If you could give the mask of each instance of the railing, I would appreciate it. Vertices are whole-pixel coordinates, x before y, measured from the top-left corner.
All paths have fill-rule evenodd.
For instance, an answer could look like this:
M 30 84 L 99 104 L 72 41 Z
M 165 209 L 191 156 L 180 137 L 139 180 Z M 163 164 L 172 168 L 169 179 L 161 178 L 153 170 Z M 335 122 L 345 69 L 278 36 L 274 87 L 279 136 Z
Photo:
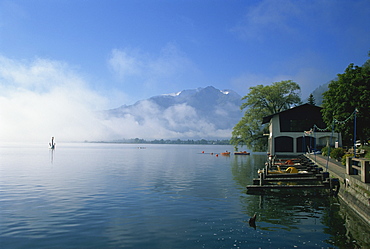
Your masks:
M 361 181 L 365 183 L 370 183 L 370 159 L 358 158 L 353 158 L 347 157 L 346 160 L 346 174 L 351 175 L 357 175 L 360 171 Z
M 367 152 L 363 149 L 356 149 L 356 155 L 359 156 L 364 156 L 366 153 Z M 350 148 L 346 154 L 354 154 L 354 149 L 352 148 Z

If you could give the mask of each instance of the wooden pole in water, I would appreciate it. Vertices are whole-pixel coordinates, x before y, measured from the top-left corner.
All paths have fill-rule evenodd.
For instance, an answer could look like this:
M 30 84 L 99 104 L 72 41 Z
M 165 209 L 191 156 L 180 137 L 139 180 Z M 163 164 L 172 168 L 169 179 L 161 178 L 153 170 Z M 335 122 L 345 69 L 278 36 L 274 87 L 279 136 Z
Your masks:
M 260 174 L 259 172 L 260 180 L 260 186 L 263 186 L 264 180 L 264 174 L 263 170 Z

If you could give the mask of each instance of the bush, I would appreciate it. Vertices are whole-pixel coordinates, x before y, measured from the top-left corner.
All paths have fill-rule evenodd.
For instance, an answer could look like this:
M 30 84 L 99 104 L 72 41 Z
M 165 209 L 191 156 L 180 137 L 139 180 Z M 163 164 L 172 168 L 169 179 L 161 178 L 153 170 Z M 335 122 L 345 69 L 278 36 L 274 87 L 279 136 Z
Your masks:
M 335 159 L 339 161 L 344 156 L 345 152 L 346 151 L 342 148 L 334 148 L 334 149 L 330 151 L 330 157 Z
M 370 159 L 370 151 L 367 151 L 364 157 L 368 159 Z
M 349 157 L 354 157 L 354 156 L 353 152 L 352 154 L 346 154 L 342 157 L 341 161 L 342 165 L 346 165 L 346 158 Z
M 323 147 L 321 151 L 322 151 L 322 155 L 324 156 L 328 156 L 328 148 L 330 147 Z M 332 151 L 332 148 L 329 150 Z
M 364 149 L 366 152 L 364 156 L 366 158 L 370 158 L 370 146 L 361 146 L 360 149 Z

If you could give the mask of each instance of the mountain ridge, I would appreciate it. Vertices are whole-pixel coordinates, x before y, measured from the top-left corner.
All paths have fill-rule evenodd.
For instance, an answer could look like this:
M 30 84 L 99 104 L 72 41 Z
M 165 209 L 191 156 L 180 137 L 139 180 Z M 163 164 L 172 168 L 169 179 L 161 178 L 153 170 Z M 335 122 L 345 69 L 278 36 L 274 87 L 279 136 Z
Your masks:
M 142 137 L 147 139 L 166 138 L 192 138 L 197 139 L 201 138 L 214 139 L 219 139 L 230 138 L 232 129 L 241 118 L 243 114 L 240 110 L 240 106 L 242 103 L 240 95 L 231 89 L 219 90 L 212 86 L 208 86 L 204 88 L 189 89 L 174 93 L 165 94 L 154 96 L 148 99 L 140 100 L 132 105 L 123 105 L 117 108 L 104 111 L 105 120 L 113 120 L 117 123 L 121 123 L 124 128 L 127 125 L 135 126 L 137 133 L 146 127 L 154 131 L 151 135 L 146 132 L 146 136 L 139 134 L 128 134 L 122 130 L 120 131 L 116 129 L 120 136 L 125 138 L 136 137 Z M 153 130 L 157 126 L 157 131 Z M 162 137 L 157 137 L 157 133 Z
M 103 117 L 106 127 L 112 131 L 115 139 L 128 139 L 138 137 L 149 140 L 162 139 L 230 139 L 233 127 L 238 123 L 243 116 L 243 112 L 239 109 L 242 104 L 242 96 L 232 90 L 228 89 L 220 90 L 212 86 L 207 86 L 194 89 L 187 89 L 177 92 L 158 95 L 146 99 L 140 100 L 131 105 L 123 105 L 119 107 L 103 111 Z M 328 82 L 316 88 L 313 92 L 316 101 L 316 105 L 321 105 L 322 101 L 322 92 L 327 90 Z

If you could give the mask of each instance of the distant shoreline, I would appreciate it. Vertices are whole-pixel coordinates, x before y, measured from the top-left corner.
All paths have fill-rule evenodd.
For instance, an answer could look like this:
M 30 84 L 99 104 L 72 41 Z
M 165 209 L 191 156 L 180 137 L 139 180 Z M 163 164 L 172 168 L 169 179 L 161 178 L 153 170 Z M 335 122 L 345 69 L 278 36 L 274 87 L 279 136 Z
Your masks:
M 162 139 L 158 140 L 150 140 L 150 141 L 143 139 L 136 138 L 134 139 L 130 139 L 107 141 L 88 141 L 86 140 L 83 142 L 88 143 L 95 143 L 126 144 L 185 144 L 194 145 L 198 144 L 203 145 L 230 145 L 230 140 L 205 140 L 207 139 L 193 140 L 190 139 L 186 140 L 179 140 L 181 139 L 173 140 L 166 140 Z

